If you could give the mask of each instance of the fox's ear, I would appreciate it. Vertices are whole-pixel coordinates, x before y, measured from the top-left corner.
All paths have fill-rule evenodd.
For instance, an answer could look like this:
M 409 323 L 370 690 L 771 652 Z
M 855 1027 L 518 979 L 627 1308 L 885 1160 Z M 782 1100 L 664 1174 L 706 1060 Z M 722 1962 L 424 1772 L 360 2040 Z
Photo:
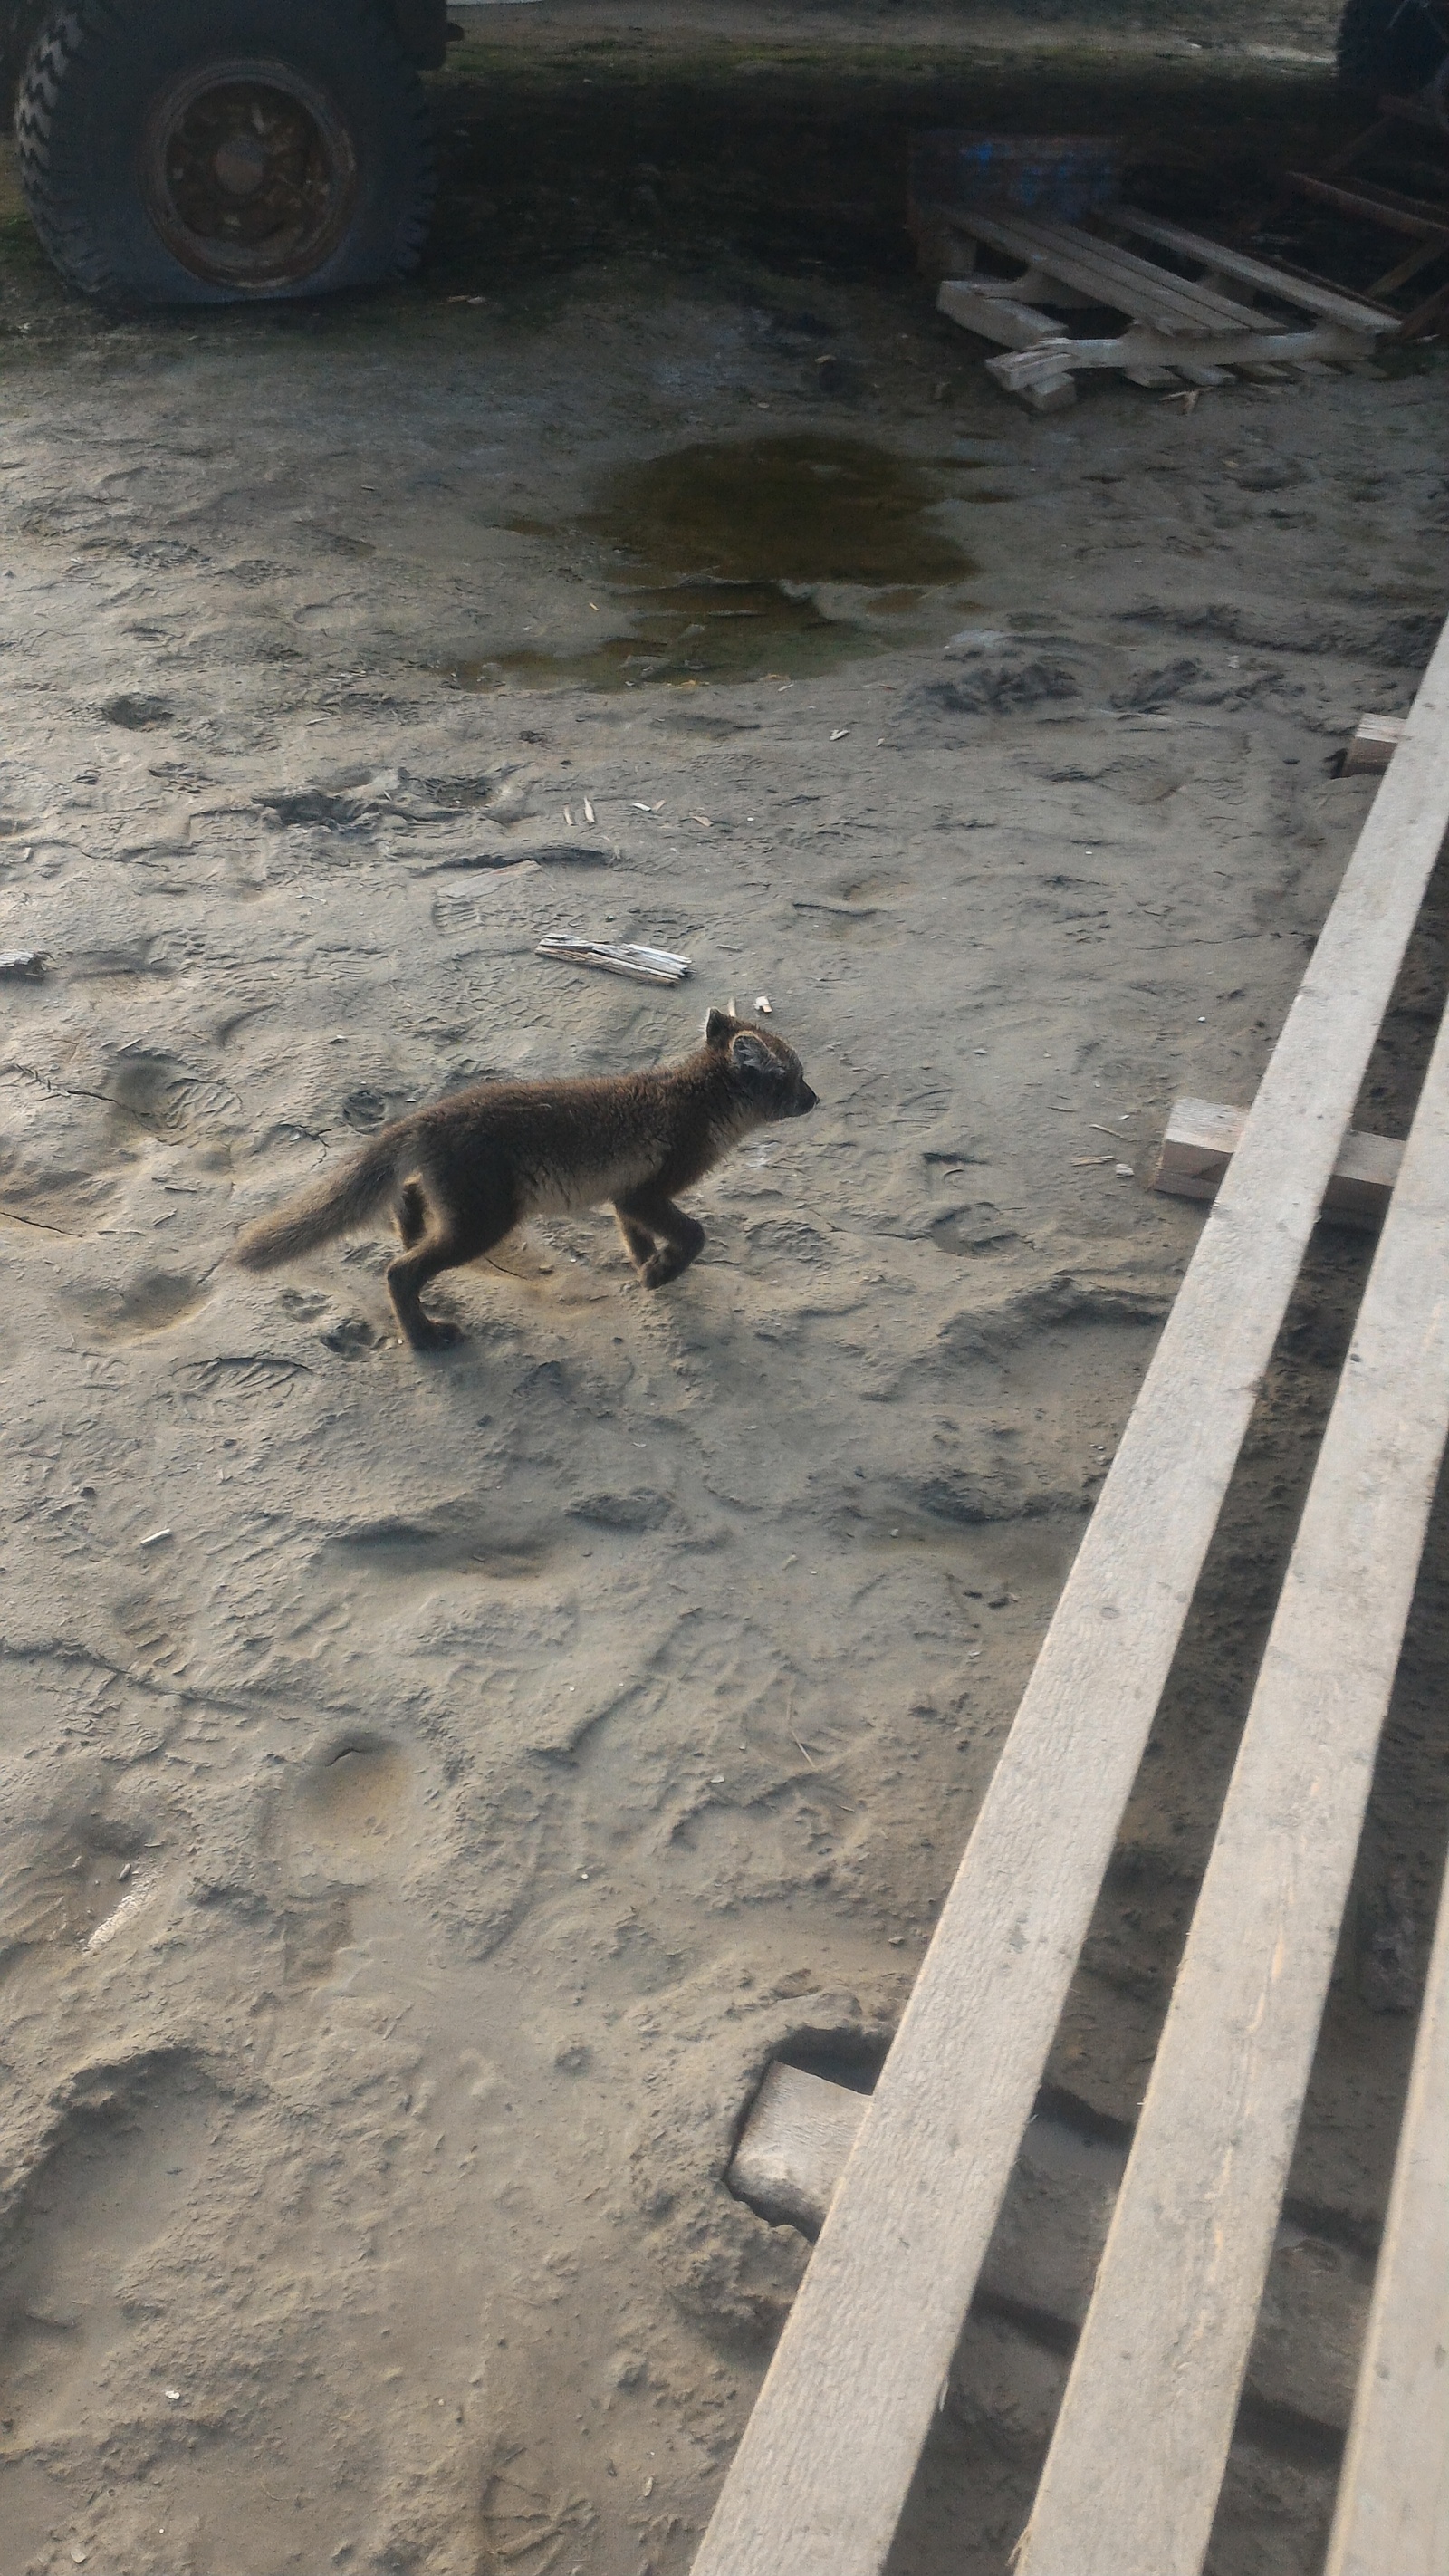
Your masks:
M 785 1070 L 766 1043 L 756 1032 L 745 1028 L 735 1036 L 729 1050 L 731 1065 L 739 1072 L 751 1077 L 780 1081 L 785 1079 Z
M 715 1008 L 709 1011 L 704 1026 L 704 1038 L 708 1047 L 721 1051 L 727 1049 L 734 1030 L 733 1015 Z

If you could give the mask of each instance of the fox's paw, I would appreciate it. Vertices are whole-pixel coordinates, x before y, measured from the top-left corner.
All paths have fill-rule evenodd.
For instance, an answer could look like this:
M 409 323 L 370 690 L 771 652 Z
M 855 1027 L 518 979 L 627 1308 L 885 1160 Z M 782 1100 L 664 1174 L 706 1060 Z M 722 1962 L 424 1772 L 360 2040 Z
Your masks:
M 456 1345 L 463 1337 L 458 1326 L 450 1322 L 433 1320 L 420 1316 L 408 1336 L 411 1347 L 419 1352 L 432 1352 Z
M 650 1290 L 658 1289 L 674 1280 L 687 1265 L 687 1259 L 673 1248 L 658 1251 L 642 1266 L 639 1274 L 643 1286 Z

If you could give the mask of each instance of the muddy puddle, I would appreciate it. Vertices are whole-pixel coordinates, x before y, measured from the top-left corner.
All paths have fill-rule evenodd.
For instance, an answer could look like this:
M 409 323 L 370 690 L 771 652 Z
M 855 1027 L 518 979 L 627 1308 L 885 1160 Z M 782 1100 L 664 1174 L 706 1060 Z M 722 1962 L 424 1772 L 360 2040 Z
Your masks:
M 880 649 L 893 620 L 914 612 L 932 589 L 967 581 L 977 567 L 939 521 L 943 504 L 965 497 L 959 487 L 978 468 L 953 458 L 934 466 L 902 459 L 860 440 L 801 434 L 686 446 L 613 471 L 595 507 L 570 524 L 602 610 L 616 630 L 583 650 L 532 647 L 444 666 L 454 686 L 486 692 L 508 679 L 609 689 L 659 682 L 809 676 L 852 656 Z M 516 534 L 558 536 L 535 521 L 513 521 Z M 850 606 L 821 604 L 822 590 L 851 592 Z

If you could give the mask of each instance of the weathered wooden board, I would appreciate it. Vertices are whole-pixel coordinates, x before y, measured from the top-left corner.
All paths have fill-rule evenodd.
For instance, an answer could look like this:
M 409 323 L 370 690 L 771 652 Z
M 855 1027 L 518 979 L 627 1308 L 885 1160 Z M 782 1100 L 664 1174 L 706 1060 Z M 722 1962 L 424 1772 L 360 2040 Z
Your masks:
M 1436 1044 L 1303 1514 L 1088 2313 L 1017 2568 L 1025 2576 L 1195 2576 L 1207 2547 L 1355 1859 L 1380 1734 L 1391 1694 L 1449 1424 L 1449 1018 Z
M 1449 630 L 1427 670 L 1398 755 L 1380 787 L 1119 1446 L 800 2291 L 695 2564 L 702 2576 L 875 2576 L 885 2557 L 980 2269 L 1126 1802 L 1267 1364 L 1449 816 Z
M 1446 1874 L 1347 2452 L 1324 2576 L 1449 2576 L 1449 1879 Z
M 1400 317 L 1373 303 L 1316 281 L 1299 277 L 1171 222 L 1128 207 L 1112 206 L 1106 220 L 1131 235 L 1203 263 L 1219 276 L 1230 277 L 1260 292 L 1266 292 L 1300 310 L 1318 314 L 1362 335 L 1392 337 L 1401 327 Z
M 1205 368 L 1257 368 L 1270 352 L 1273 360 L 1298 364 L 1330 359 L 1349 361 L 1364 357 L 1368 347 L 1331 322 L 1319 322 L 1300 331 L 1286 329 L 1270 341 L 1251 341 L 1243 333 L 1206 335 L 1191 339 L 1168 335 L 1156 326 L 1136 322 L 1122 335 L 1106 340 L 1060 334 L 1007 356 L 987 361 L 987 370 L 1004 389 L 1036 402 L 1052 360 L 1057 379 L 1069 381 L 1073 372 L 1120 371 L 1141 382 L 1169 381 L 1162 371 L 1176 369 L 1192 380 Z M 956 319 L 957 282 L 947 281 L 938 291 L 937 309 Z M 996 338 L 987 320 L 968 320 L 964 326 Z
M 1184 1098 L 1173 1103 L 1151 1187 L 1163 1193 L 1209 1203 L 1216 1196 L 1246 1122 L 1248 1112 L 1235 1106 Z M 1397 1175 L 1403 1149 L 1401 1142 L 1350 1129 L 1341 1147 L 1324 1197 L 1323 1214 L 1346 1223 L 1375 1228 L 1381 1222 Z
M 975 238 L 1009 257 L 1018 257 L 1085 294 L 1166 332 L 1275 334 L 1282 326 L 1272 317 L 1191 281 L 1072 224 L 973 208 L 952 218 Z

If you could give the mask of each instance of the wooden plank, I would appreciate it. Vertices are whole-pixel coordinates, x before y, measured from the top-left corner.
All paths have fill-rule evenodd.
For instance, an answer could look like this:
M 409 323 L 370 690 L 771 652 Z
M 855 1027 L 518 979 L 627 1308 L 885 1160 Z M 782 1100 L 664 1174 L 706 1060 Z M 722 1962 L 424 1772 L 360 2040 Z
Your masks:
M 1284 173 L 1284 183 L 1296 192 L 1339 211 L 1368 220 L 1411 237 L 1449 243 L 1449 227 L 1439 214 L 1430 215 L 1413 210 L 1412 201 L 1397 200 L 1391 192 L 1363 187 L 1346 189 L 1303 173 Z
M 1204 281 L 1187 278 L 1131 250 L 1105 233 L 1041 218 L 1010 218 L 1013 222 L 1025 220 L 1042 245 L 1040 255 L 1048 263 L 1070 254 L 1089 259 L 1097 277 L 1117 276 L 1142 299 L 1143 317 L 1155 319 L 1159 312 L 1181 314 L 1187 327 L 1208 329 L 1277 328 L 1270 317 L 1255 315 L 1251 306 Z
M 1215 1198 L 1249 1114 L 1235 1106 L 1182 1098 L 1172 1105 L 1159 1158 L 1150 1186 L 1163 1193 L 1208 1202 Z M 1374 1228 L 1381 1223 L 1398 1172 L 1403 1148 L 1398 1141 L 1350 1129 L 1341 1147 L 1323 1201 L 1323 1216 Z
M 1058 372 L 1119 370 L 1139 381 L 1154 381 L 1151 370 L 1180 368 L 1189 350 L 1195 367 L 1210 365 L 1242 367 L 1254 373 L 1281 374 L 1283 362 L 1299 363 L 1327 359 L 1361 360 L 1370 346 L 1332 322 L 1320 321 L 1297 331 L 1285 329 L 1264 341 L 1239 334 L 1188 338 L 1136 322 L 1123 334 L 1108 340 L 1063 336 L 1039 343 L 1039 348 L 987 362 L 988 370 L 1007 391 L 1021 391 L 1039 382 L 1042 353 L 1061 355 Z M 947 296 L 955 290 L 944 284 L 938 295 L 938 309 L 950 315 L 954 309 Z M 1277 364 L 1264 367 L 1269 351 Z
M 1398 717 L 1366 714 L 1361 718 L 1343 758 L 1343 775 L 1350 775 L 1365 772 L 1380 772 L 1386 768 L 1403 735 L 1405 719 Z
M 1188 341 L 1179 335 L 1162 333 L 1154 324 L 1135 324 L 1117 340 L 1067 339 L 1072 366 L 1090 370 L 1158 363 L 1172 366 L 1188 354 L 1195 365 L 1257 368 L 1329 359 L 1353 362 L 1372 354 L 1368 343 L 1333 323 L 1318 321 L 1299 330 L 1284 328 L 1265 340 L 1240 333 L 1206 334 Z
M 1401 335 L 1406 341 L 1422 338 L 1437 330 L 1449 311 L 1449 286 L 1441 286 L 1405 316 L 1401 328 Z
M 1354 2409 L 1324 2576 L 1449 2576 L 1449 2127 L 1449 1877 L 1446 1873 Z
M 1080 2342 L 1017 2567 L 1034 2576 L 1195 2576 L 1206 2552 L 1351 1879 L 1380 1734 L 1389 1703 L 1449 1426 L 1449 1015 L 1441 1025 L 1299 1528 Z
M 1215 269 L 1222 273 L 1363 334 L 1388 334 L 1398 329 L 1398 318 L 1337 289 L 1309 280 L 1195 234 L 1180 226 L 1129 207 L 1113 206 L 1109 220 L 1132 234 L 1188 257 L 1210 259 Z
M 697 2576 L 878 2576 L 959 2335 L 1138 1766 L 1274 1342 L 1449 818 L 1449 627 L 1430 661 L 1399 753 L 1378 792 L 1117 1450 L 794 2306 L 695 2563 Z
M 1061 338 L 1061 324 L 1003 292 L 984 292 L 975 278 L 943 281 L 937 293 L 937 309 L 962 326 L 996 343 L 1017 349 L 1030 348 L 1045 340 Z
M 1040 266 L 1098 300 L 1167 331 L 1201 332 L 1228 328 L 1269 333 L 1282 327 L 1272 319 L 1169 272 L 1105 239 L 1072 226 L 970 210 L 955 214 L 955 223 L 1000 252 Z
M 1373 281 L 1371 292 L 1381 299 L 1398 290 L 1425 269 L 1443 258 L 1445 254 L 1445 244 L 1431 242 L 1420 245 L 1388 271 Z

